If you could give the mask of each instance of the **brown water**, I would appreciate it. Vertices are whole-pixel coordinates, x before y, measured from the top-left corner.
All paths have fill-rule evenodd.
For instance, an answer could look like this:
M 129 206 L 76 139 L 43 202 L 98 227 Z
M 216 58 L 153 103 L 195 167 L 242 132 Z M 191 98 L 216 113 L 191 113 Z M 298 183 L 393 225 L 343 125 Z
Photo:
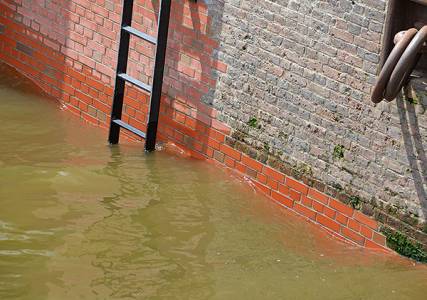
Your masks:
M 148 155 L 142 154 L 142 145 L 123 145 L 111 149 L 106 143 L 106 132 L 86 125 L 60 110 L 59 106 L 39 96 L 22 91 L 22 79 L 13 80 L 18 86 L 10 88 L 12 82 L 2 78 L 0 89 L 0 141 L 0 299 L 277 299 L 427 299 L 427 269 L 410 261 L 391 255 L 359 249 L 336 241 L 300 218 L 288 213 L 250 189 L 248 185 L 203 162 L 182 158 L 161 152 Z

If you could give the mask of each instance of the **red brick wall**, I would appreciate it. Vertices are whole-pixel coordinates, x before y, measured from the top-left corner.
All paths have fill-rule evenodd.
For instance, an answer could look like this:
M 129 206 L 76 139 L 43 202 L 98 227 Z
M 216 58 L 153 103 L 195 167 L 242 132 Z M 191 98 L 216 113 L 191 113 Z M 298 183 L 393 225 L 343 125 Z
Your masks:
M 202 100 L 203 96 L 215 90 L 217 83 L 216 74 L 227 71 L 227 65 L 215 58 L 215 51 L 220 43 L 213 37 L 211 19 L 206 5 L 200 0 L 195 4 L 186 0 L 180 0 L 173 3 L 167 58 L 166 72 L 162 103 L 159 132 L 161 140 L 172 142 L 188 150 L 193 157 L 209 160 L 230 168 L 249 178 L 256 188 L 279 203 L 326 229 L 333 234 L 366 247 L 384 249 L 385 239 L 379 232 L 378 223 L 350 207 L 247 156 L 225 144 L 226 139 L 231 133 L 230 128 L 216 119 L 216 110 Z M 104 127 L 108 126 L 113 89 L 119 34 L 119 27 L 121 8 L 120 1 L 96 0 L 49 1 L 1 0 L 0 5 L 0 60 L 12 65 L 39 85 L 48 93 L 61 101 L 67 109 L 89 122 Z M 143 131 L 145 127 L 149 96 L 136 89 L 127 87 L 123 120 Z M 153 47 L 132 39 L 128 74 L 150 83 L 152 67 Z M 137 0 L 134 11 L 135 27 L 152 35 L 156 32 L 156 13 L 159 1 Z

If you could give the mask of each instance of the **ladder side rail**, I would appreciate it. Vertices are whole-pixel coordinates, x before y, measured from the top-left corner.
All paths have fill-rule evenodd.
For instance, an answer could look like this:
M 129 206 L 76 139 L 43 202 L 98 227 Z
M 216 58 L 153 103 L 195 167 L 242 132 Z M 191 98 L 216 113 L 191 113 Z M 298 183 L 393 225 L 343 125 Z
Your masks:
M 111 114 L 109 138 L 109 144 L 116 144 L 119 142 L 120 130 L 120 126 L 113 120 L 121 119 L 123 106 L 123 102 L 125 89 L 125 81 L 117 75 L 119 74 L 127 72 L 128 57 L 129 53 L 130 39 L 130 33 L 126 31 L 121 29 L 120 32 L 120 36 L 116 76 L 113 100 Z M 126 26 L 131 26 L 133 10 L 133 0 L 123 0 L 122 22 L 121 27 L 122 28 Z
M 153 81 L 148 120 L 147 129 L 147 136 L 145 146 L 146 151 L 150 152 L 155 150 L 157 132 L 160 107 L 160 103 L 162 92 L 163 79 L 168 36 L 171 5 L 171 0 L 162 0 L 161 2 L 158 21 L 158 26 L 157 45 L 155 59 L 155 64 L 153 72 Z

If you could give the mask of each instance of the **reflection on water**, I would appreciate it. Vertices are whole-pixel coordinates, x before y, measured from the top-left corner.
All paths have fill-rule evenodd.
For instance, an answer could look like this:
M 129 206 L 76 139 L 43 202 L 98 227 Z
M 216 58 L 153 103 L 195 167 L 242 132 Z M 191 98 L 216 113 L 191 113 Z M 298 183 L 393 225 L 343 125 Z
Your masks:
M 149 155 L 142 154 L 142 145 L 123 145 L 111 148 L 105 143 L 105 132 L 89 127 L 59 110 L 58 106 L 18 86 L 11 89 L 9 81 L 0 86 L 0 117 L 4 122 L 1 128 L 0 171 L 0 299 L 384 299 L 424 299 L 427 286 L 427 268 L 404 259 L 359 249 L 337 242 L 301 219 L 281 210 L 237 180 L 202 162 L 180 158 L 160 152 Z

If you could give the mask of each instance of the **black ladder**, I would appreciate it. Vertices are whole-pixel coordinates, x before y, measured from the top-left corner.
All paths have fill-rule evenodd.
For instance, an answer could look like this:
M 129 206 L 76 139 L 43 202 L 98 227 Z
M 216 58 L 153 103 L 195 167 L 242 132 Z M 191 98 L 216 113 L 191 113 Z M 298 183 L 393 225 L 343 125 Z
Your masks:
M 112 106 L 109 140 L 109 144 L 117 144 L 119 141 L 120 129 L 123 128 L 145 139 L 145 151 L 151 151 L 155 150 L 161 96 L 167 43 L 171 5 L 171 0 L 162 0 L 160 5 L 158 21 L 158 29 L 157 38 L 151 36 L 137 30 L 131 26 L 133 6 L 133 0 L 124 0 L 122 18 L 120 39 L 115 87 Z M 153 73 L 153 84 L 150 86 L 126 74 L 128 61 L 130 38 L 131 35 L 138 37 L 156 46 L 155 63 Z M 138 87 L 151 94 L 147 128 L 147 132 L 145 133 L 126 123 L 121 120 L 125 88 L 126 81 Z

